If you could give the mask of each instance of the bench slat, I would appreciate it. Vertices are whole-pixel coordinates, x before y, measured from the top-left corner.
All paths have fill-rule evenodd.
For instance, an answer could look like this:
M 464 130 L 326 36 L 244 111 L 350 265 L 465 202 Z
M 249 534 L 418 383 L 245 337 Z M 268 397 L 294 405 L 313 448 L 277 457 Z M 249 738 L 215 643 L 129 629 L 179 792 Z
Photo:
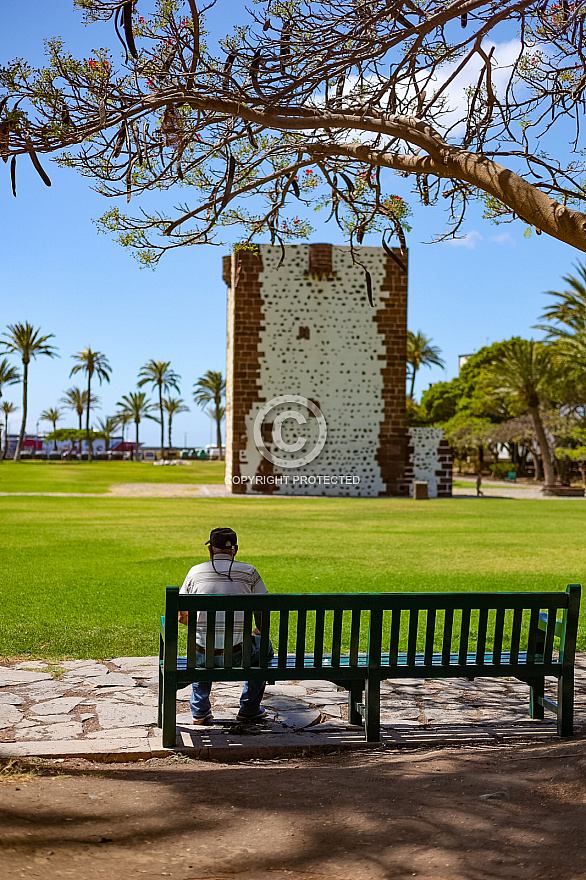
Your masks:
M 467 608 L 462 610 L 459 641 L 459 663 L 462 665 L 466 665 L 468 653 L 468 646 L 470 630 L 471 609 Z
M 252 642 L 253 611 L 250 609 L 244 611 L 242 651 L 242 668 L 250 668 L 251 664 Z
M 224 646 L 224 665 L 228 667 L 232 666 L 234 635 L 234 610 L 225 611 L 225 623 Z
M 351 619 L 350 649 L 349 650 L 349 666 L 356 666 L 358 661 L 360 631 L 361 615 L 361 609 L 353 609 Z
M 424 661 L 427 666 L 430 662 L 434 652 L 435 629 L 436 621 L 436 612 L 434 608 L 427 611 L 424 657 Z
M 271 611 L 262 611 L 260 614 L 261 622 L 260 653 L 259 662 L 261 666 L 267 666 L 269 662 L 270 625 L 271 615 Z
M 451 652 L 451 647 L 453 624 L 453 608 L 446 608 L 445 612 L 443 636 L 442 657 L 442 661 L 444 665 L 448 665 Z
M 325 612 L 322 608 L 316 611 L 315 623 L 314 642 L 314 667 L 322 667 L 322 660 L 324 644 Z
M 510 663 L 516 663 L 517 661 L 519 652 L 521 631 L 523 614 L 523 609 L 515 609 L 513 613 L 513 622 L 511 632 L 510 657 Z
M 411 664 L 414 660 L 417 648 L 418 625 L 419 619 L 419 612 L 416 608 L 410 611 L 408 634 L 407 657 L 407 662 Z
M 505 617 L 505 608 L 498 608 L 496 611 L 494 627 L 493 652 L 493 663 L 498 666 L 501 662 L 501 658 Z
M 549 662 L 551 661 L 556 624 L 556 610 L 548 607 L 548 619 L 545 639 L 544 654 L 544 661 Z
M 303 665 L 303 658 L 305 655 L 305 646 L 307 622 L 307 611 L 304 609 L 298 611 L 296 635 L 296 657 L 299 659 L 300 665 Z
M 215 650 L 215 637 L 216 615 L 216 611 L 207 611 L 206 624 L 205 669 L 214 668 Z
M 339 663 L 341 652 L 342 628 L 343 622 L 343 610 L 339 608 L 334 609 L 332 633 L 332 665 L 339 665 Z
M 485 656 L 488 618 L 488 608 L 481 608 L 479 612 L 477 637 L 476 664 L 483 664 Z
M 401 610 L 392 610 L 392 616 L 389 651 L 390 663 L 393 664 L 397 662 L 399 644 L 401 620 Z
M 537 649 L 537 645 L 539 637 L 539 608 L 532 608 L 530 614 L 530 620 L 528 638 L 527 658 L 529 663 L 534 663 Z
M 191 612 L 188 617 L 188 629 L 187 650 L 188 666 L 196 666 L 196 654 L 197 656 L 196 642 L 197 612 Z
M 278 667 L 286 667 L 287 663 L 288 642 L 289 634 L 289 610 L 285 610 L 280 612 L 279 623 L 278 648 Z

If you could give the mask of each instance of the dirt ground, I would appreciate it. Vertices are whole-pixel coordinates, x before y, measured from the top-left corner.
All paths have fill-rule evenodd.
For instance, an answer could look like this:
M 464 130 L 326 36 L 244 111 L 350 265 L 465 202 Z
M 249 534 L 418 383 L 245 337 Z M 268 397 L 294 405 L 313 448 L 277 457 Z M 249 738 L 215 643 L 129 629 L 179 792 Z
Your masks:
M 133 764 L 100 765 L 82 761 L 36 761 L 31 775 L 23 764 L 4 767 L 0 777 L 0 876 L 5 880 L 24 877 L 120 880 L 142 877 L 170 877 L 178 880 L 399 880 L 416 877 L 432 880 L 581 880 L 586 877 L 586 738 L 537 745 L 359 753 L 226 764 L 196 762 L 180 756 Z

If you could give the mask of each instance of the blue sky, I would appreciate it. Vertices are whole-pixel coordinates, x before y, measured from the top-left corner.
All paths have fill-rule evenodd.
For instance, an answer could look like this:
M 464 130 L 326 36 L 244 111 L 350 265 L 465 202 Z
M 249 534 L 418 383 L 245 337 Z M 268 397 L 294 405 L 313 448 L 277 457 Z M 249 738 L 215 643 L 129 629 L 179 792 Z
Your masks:
M 141 269 L 132 256 L 106 235 L 99 235 L 92 221 L 113 204 L 90 189 L 90 182 L 71 171 L 59 169 L 45 158 L 44 164 L 54 184 L 48 189 L 25 160 L 18 163 L 18 199 L 11 195 L 8 165 L 0 164 L 0 211 L 4 222 L 1 242 L 3 271 L 0 280 L 0 327 L 25 319 L 54 335 L 61 359 L 42 358 L 31 367 L 28 430 L 34 433 L 41 410 L 57 404 L 64 390 L 79 380 L 69 376 L 72 353 L 88 345 L 107 354 L 113 369 L 111 384 L 98 389 L 102 402 L 101 414 L 112 414 L 120 397 L 136 387 L 137 370 L 150 358 L 169 360 L 182 378 L 181 391 L 192 411 L 174 419 L 174 442 L 200 445 L 210 442 L 210 420 L 190 401 L 193 382 L 208 369 L 225 370 L 226 289 L 221 277 L 221 258 L 229 248 L 193 247 L 167 255 L 156 270 Z M 582 254 L 544 235 L 525 238 L 523 224 L 496 226 L 482 219 L 480 209 L 472 210 L 464 228 L 465 240 L 437 245 L 425 244 L 445 225 L 441 209 L 416 207 L 414 213 L 410 235 L 409 329 L 424 331 L 442 350 L 447 369 L 422 369 L 415 391 L 418 395 L 429 383 L 457 375 L 459 354 L 473 352 L 485 344 L 515 335 L 539 336 L 532 328 L 547 301 L 542 292 L 563 287 L 562 278 Z M 3 28 L 0 34 L 0 65 L 17 55 L 41 63 L 44 37 L 60 35 L 74 54 L 88 56 L 92 48 L 105 43 L 114 48 L 111 25 L 83 26 L 70 0 L 3 0 Z M 335 226 L 322 227 L 310 217 L 317 229 L 311 240 L 344 243 Z M 388 189 L 409 198 L 408 181 L 392 177 Z M 140 439 L 155 443 L 158 427 L 146 422 Z M 5 391 L 5 398 L 19 403 L 20 389 L 16 386 Z M 241 4 L 219 0 L 227 14 Z M 364 244 L 379 245 L 379 238 L 373 237 Z

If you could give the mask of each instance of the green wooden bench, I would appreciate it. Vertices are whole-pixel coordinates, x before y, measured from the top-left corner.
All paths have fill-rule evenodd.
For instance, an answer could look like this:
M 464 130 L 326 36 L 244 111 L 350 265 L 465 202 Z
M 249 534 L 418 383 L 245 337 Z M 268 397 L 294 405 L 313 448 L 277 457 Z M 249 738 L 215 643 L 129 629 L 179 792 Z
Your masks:
M 555 712 L 560 736 L 573 734 L 574 665 L 581 586 L 569 585 L 566 592 L 448 593 L 273 594 L 257 596 L 233 596 L 179 595 L 179 587 L 167 587 L 165 616 L 161 618 L 158 726 L 163 728 L 163 746 L 174 749 L 176 742 L 176 690 L 197 681 L 286 680 L 329 680 L 348 690 L 349 723 L 358 724 L 364 718 L 367 741 L 380 740 L 380 682 L 385 679 L 475 677 L 515 677 L 530 686 L 529 714 L 536 719 L 544 718 L 544 708 Z M 196 667 L 196 611 L 207 611 L 207 644 L 204 668 Z M 223 667 L 214 667 L 215 614 L 225 611 L 226 647 Z M 242 666 L 232 665 L 232 636 L 235 611 L 244 612 Z M 259 665 L 252 667 L 250 660 L 254 611 L 262 615 Z M 186 656 L 178 656 L 178 611 L 189 611 Z M 544 677 L 558 678 L 558 702 L 544 698 Z M 269 631 L 277 653 L 269 660 Z M 559 640 L 557 654 L 553 653 L 555 640 Z
M 516 472 L 511 471 L 504 477 L 504 481 L 515 482 L 516 482 L 517 475 Z

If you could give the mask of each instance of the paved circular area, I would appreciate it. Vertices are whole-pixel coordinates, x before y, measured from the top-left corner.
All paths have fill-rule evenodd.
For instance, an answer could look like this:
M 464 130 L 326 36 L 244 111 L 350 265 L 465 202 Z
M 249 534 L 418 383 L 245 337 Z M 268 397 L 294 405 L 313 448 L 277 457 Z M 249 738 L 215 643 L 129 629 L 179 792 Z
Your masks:
M 163 755 L 160 732 L 156 727 L 158 674 L 157 657 L 123 658 L 100 662 L 93 660 L 66 660 L 56 664 L 33 660 L 0 667 L 0 757 L 34 755 Z M 476 679 L 472 682 L 456 679 L 438 681 L 390 680 L 382 683 L 381 710 L 384 743 L 405 746 L 432 744 L 505 742 L 520 738 L 538 739 L 555 735 L 555 721 L 550 714 L 543 723 L 528 718 L 528 687 L 515 679 Z M 241 683 L 216 683 L 211 694 L 215 721 L 206 727 L 193 727 L 188 703 L 190 687 L 178 691 L 177 747 L 203 752 L 266 747 L 277 749 L 296 747 L 364 747 L 364 731 L 347 723 L 347 694 L 328 681 L 294 681 L 267 687 L 264 704 L 270 714 L 268 723 L 243 730 L 234 727 L 241 688 Z M 586 729 L 586 653 L 577 659 L 576 727 Z M 549 683 L 550 699 L 555 699 L 555 680 Z

